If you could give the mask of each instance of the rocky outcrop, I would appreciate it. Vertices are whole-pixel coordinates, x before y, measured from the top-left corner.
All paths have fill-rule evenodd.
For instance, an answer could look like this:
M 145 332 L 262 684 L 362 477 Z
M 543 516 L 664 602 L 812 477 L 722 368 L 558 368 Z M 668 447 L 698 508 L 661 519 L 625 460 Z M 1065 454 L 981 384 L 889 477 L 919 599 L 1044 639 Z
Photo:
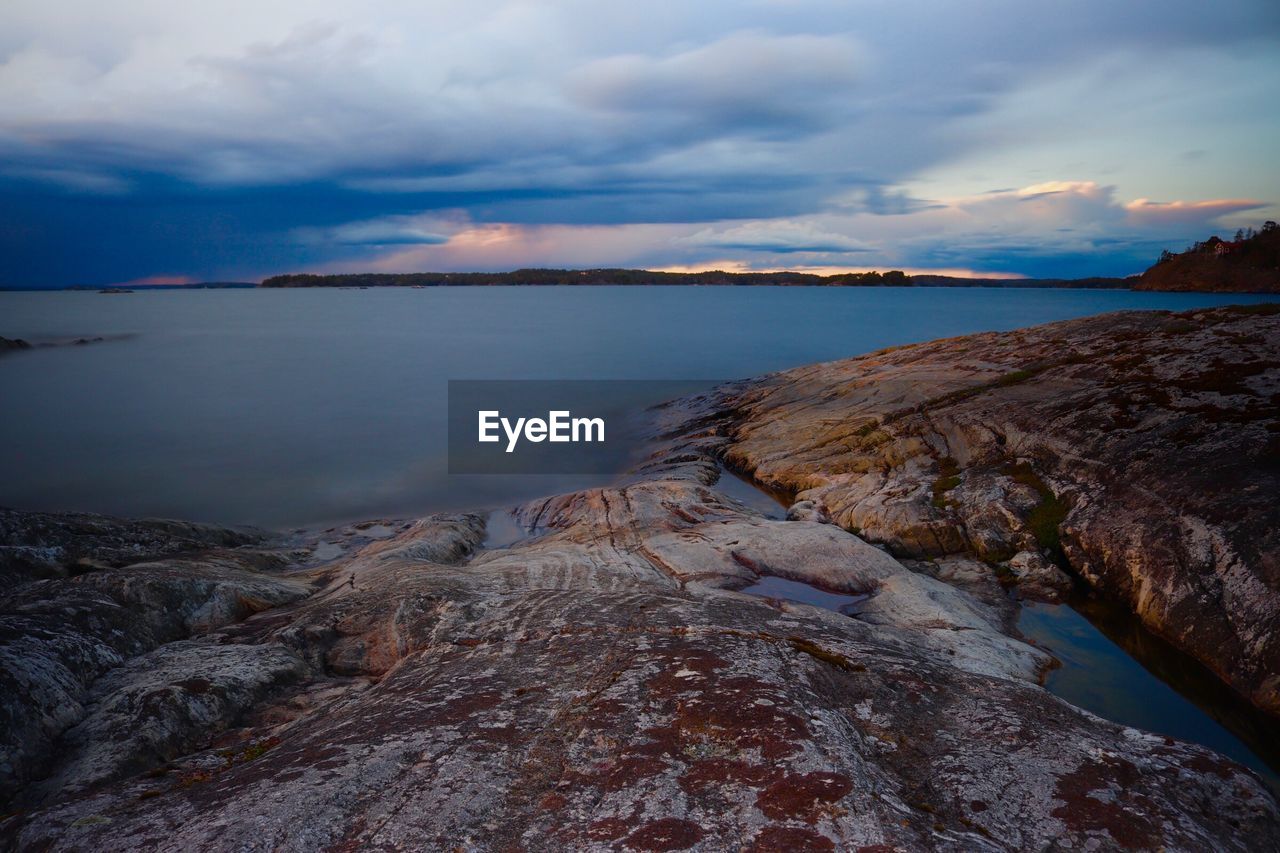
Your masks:
M 45 349 L 52 347 L 73 346 L 79 346 L 102 342 L 127 340 L 136 336 L 131 333 L 120 334 L 47 338 L 42 338 L 33 342 L 22 339 L 12 339 L 0 337 L 0 356 L 9 353 L 38 348 Z
M 169 643 L 139 642 L 81 692 L 82 711 L 65 725 L 42 774 L 24 787 L 2 829 L 17 849 L 633 849 L 1003 849 L 1087 847 L 1259 849 L 1280 843 L 1278 805 L 1254 775 L 1208 750 L 1114 725 L 1063 703 L 1036 685 L 1048 655 L 1007 635 L 1009 598 L 987 598 L 905 565 L 821 517 L 769 520 L 716 491 L 713 442 L 696 438 L 663 451 L 628 483 L 531 502 L 513 513 L 527 535 L 504 548 L 484 549 L 484 518 L 470 515 L 361 526 L 281 545 L 279 565 L 250 547 L 26 585 L 0 608 L 6 615 L 55 600 L 28 624 L 44 629 L 20 655 L 54 655 L 63 643 L 65 614 L 79 607 L 92 624 L 108 610 L 73 588 L 132 589 L 155 572 L 257 585 L 258 612 L 194 622 L 153 597 L 114 601 L 140 623 L 104 636 L 158 636 L 155 620 L 172 618 Z M 859 595 L 854 616 L 738 593 L 765 573 Z M 246 549 L 268 572 L 225 565 Z
M 1185 316 L 1135 315 L 936 343 L 771 377 L 662 410 L 668 440 L 618 486 L 537 499 L 510 512 L 521 534 L 488 548 L 483 514 L 373 522 L 287 539 L 208 528 L 174 528 L 172 552 L 156 524 L 74 516 L 9 514 L 8 548 L 50 548 L 44 580 L 20 574 L 0 601 L 1 791 L 9 802 L 0 837 L 17 849 L 503 849 L 755 850 L 1270 849 L 1280 846 L 1280 805 L 1253 774 L 1207 749 L 1110 723 L 1055 698 L 1038 685 L 1051 657 L 1015 636 L 1010 580 L 1053 596 L 1063 587 L 1059 558 L 1120 593 L 1108 561 L 1123 530 L 1141 538 L 1120 551 L 1139 571 L 1151 521 L 1125 487 L 1170 500 L 1148 477 L 1180 469 L 1154 457 L 1165 441 L 1244 489 L 1223 515 L 1205 516 L 1213 494 L 1161 508 L 1201 524 L 1158 528 L 1166 554 L 1181 554 L 1177 530 L 1194 530 L 1220 560 L 1240 546 L 1228 517 L 1268 544 L 1251 446 L 1259 421 L 1256 385 L 1273 381 L 1268 367 L 1239 378 L 1243 400 L 1212 398 L 1232 420 L 1246 460 L 1233 468 L 1217 444 L 1187 426 L 1205 420 L 1206 399 L 1183 421 L 1184 391 L 1142 405 L 1148 372 L 1183 376 L 1184 365 L 1241 364 L 1230 347 L 1262 352 L 1273 343 L 1275 317 L 1219 311 Z M 783 520 L 767 518 L 716 489 L 723 457 L 796 499 Z M 847 594 L 848 615 L 741 592 L 769 575 Z M 1134 457 L 1115 473 L 1117 416 L 1150 425 Z M 1250 551 L 1222 580 L 1229 605 L 1259 565 Z M 1106 385 L 1129 364 L 1143 383 Z M 1169 574 L 1161 592 L 1189 582 Z
M 165 519 L 121 520 L 88 513 L 31 513 L 0 508 L 0 584 L 10 586 L 19 581 L 50 577 L 63 577 L 102 568 L 124 566 L 166 556 L 204 551 L 217 547 L 232 547 L 265 543 L 269 537 L 264 532 L 247 529 L 234 529 Z
M 1280 715 L 1280 557 L 1280 455 L 1280 305 L 1265 305 L 1182 313 L 1130 312 L 1059 323 L 1009 333 L 976 335 L 883 351 L 854 359 L 793 370 L 727 388 L 700 401 L 692 419 L 672 428 L 706 436 L 730 464 L 899 556 L 931 560 L 948 555 L 973 555 L 1043 592 L 1063 584 L 1050 562 L 1065 566 L 1105 595 L 1125 602 L 1155 631 L 1212 668 L 1223 680 L 1262 709 Z
M 71 578 L 34 581 L 0 596 L 0 750 L 0 795 L 6 798 L 51 771 L 60 739 L 90 714 L 93 692 L 114 669 L 167 643 L 210 631 L 258 611 L 303 597 L 309 588 L 302 582 L 264 576 L 228 555 L 191 560 L 142 563 L 123 569 L 98 571 Z M 144 698 L 130 708 L 150 716 L 156 684 L 148 682 L 148 687 L 134 693 Z M 127 721 L 122 732 L 154 723 L 152 716 Z M 141 663 L 144 680 L 157 675 L 152 661 Z

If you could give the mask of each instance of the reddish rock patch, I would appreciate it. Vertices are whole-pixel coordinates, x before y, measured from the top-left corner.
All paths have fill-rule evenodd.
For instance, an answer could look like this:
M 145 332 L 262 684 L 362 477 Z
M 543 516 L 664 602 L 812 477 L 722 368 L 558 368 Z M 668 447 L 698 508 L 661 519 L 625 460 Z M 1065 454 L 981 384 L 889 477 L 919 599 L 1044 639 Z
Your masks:
M 748 849 L 749 853 L 804 853 L 836 850 L 832 840 L 808 828 L 771 825 L 764 828 L 756 837 Z
M 773 781 L 781 771 L 772 766 L 752 764 L 745 761 L 729 759 L 709 759 L 695 762 L 679 779 L 679 784 L 687 793 L 696 793 L 732 784 L 738 784 L 757 787 Z
M 802 775 L 791 775 L 779 780 L 760 792 L 757 798 L 757 806 L 769 817 L 776 820 L 797 819 L 812 823 L 822 814 L 826 807 L 839 801 L 852 790 L 852 782 L 848 777 L 837 773 L 816 772 Z
M 626 703 L 617 699 L 604 699 L 592 703 L 582 717 L 582 722 L 585 727 L 596 729 L 607 729 L 617 725 L 619 719 L 623 718 L 628 713 L 629 709 Z
M 713 653 L 690 645 L 668 650 L 657 658 L 663 666 L 659 673 L 648 679 L 647 686 L 652 693 L 659 696 L 677 695 L 697 690 L 707 677 L 720 670 L 729 666 L 728 662 Z
M 646 823 L 625 839 L 626 847 L 646 851 L 670 851 L 687 849 L 697 843 L 704 836 L 701 828 L 691 821 L 675 818 L 666 818 Z
M 543 797 L 539 804 L 539 808 L 549 811 L 556 811 L 562 809 L 568 802 L 566 798 L 558 793 L 552 792 Z
M 1064 804 L 1050 812 L 1074 832 L 1091 834 L 1106 833 L 1121 847 L 1131 850 L 1163 848 L 1161 827 L 1148 816 L 1158 812 L 1148 797 L 1130 792 L 1129 788 L 1139 781 L 1140 775 L 1132 763 L 1122 759 L 1105 757 L 1100 760 L 1083 765 L 1060 779 L 1053 796 Z
M 498 706 L 502 700 L 501 694 L 495 691 L 485 691 L 454 699 L 442 708 L 430 714 L 425 722 L 434 725 L 451 725 L 460 723 L 483 711 L 491 709 Z
M 630 827 L 630 823 L 620 818 L 605 818 L 594 822 L 587 828 L 587 834 L 592 840 L 603 841 L 611 841 L 622 837 Z
M 624 790 L 643 780 L 663 774 L 666 768 L 665 762 L 661 758 L 640 754 L 630 754 L 604 765 L 594 777 L 595 781 L 603 791 L 610 792 Z

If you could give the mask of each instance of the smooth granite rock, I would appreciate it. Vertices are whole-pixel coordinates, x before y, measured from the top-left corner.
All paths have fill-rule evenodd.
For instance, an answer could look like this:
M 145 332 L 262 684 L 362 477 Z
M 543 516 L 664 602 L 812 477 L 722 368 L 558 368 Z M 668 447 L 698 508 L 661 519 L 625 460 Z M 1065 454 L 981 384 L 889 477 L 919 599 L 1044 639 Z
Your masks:
M 866 847 L 967 850 L 1060 847 L 1259 849 L 1280 842 L 1280 811 L 1253 774 L 1208 750 L 1108 723 L 1054 698 L 1035 683 L 1048 656 L 1002 633 L 999 610 L 963 589 L 911 569 L 829 523 L 766 520 L 705 485 L 706 470 L 696 464 L 666 466 L 667 477 L 533 502 L 517 511 L 530 535 L 504 549 L 478 549 L 484 526 L 475 515 L 403 524 L 323 565 L 260 579 L 265 585 L 312 581 L 314 592 L 189 638 L 128 654 L 83 692 L 84 710 L 59 740 L 49 775 L 25 789 L 4 829 L 17 849 L 305 850 L 392 847 L 415 849 L 855 849 Z M 854 616 L 736 593 L 762 571 L 867 595 Z
M 790 494 L 841 526 L 910 559 L 963 554 L 1008 567 L 1038 595 L 1062 586 L 1061 579 L 1021 553 L 1053 557 L 1106 596 L 1127 603 L 1149 628 L 1206 664 L 1236 691 L 1267 712 L 1280 715 L 1280 463 L 1280 304 L 1186 312 L 1123 312 L 1008 332 L 942 340 L 794 370 L 731 386 L 697 401 L 683 429 L 769 488 Z

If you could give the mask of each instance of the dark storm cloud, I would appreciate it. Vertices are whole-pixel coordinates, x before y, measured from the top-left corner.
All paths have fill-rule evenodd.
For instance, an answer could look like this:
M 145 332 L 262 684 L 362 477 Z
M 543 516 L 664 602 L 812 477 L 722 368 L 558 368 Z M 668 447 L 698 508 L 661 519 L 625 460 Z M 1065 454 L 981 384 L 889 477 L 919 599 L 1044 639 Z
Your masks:
M 1106 57 L 1127 56 L 1136 68 L 1257 54 L 1280 33 L 1280 9 L 1272 2 L 1078 2 L 712 2 L 616 7 L 573 1 L 537 4 L 287 2 L 187 4 L 51 4 L 16 0 L 0 16 L 0 285 L 119 281 L 162 273 L 228 279 L 379 258 L 378 247 L 443 247 L 470 223 L 593 226 L 686 223 L 684 238 L 659 230 L 673 254 L 694 263 L 687 253 L 867 253 L 872 242 L 824 225 L 824 239 L 801 240 L 785 221 L 772 228 L 785 239 L 685 239 L 732 229 L 731 221 L 830 214 L 923 217 L 940 206 L 903 189 L 913 178 L 988 147 L 1032 145 L 1041 131 L 1029 120 L 1025 138 L 987 139 L 973 124 L 1022 89 L 1064 79 Z M 1006 259 L 938 233 L 952 247 L 912 255 L 966 267 L 1034 256 L 1010 249 Z M 908 256 L 915 244 L 892 234 L 877 240 L 885 259 Z M 994 177 L 994 185 L 1026 186 L 1046 179 L 1018 170 Z M 1100 120 L 1086 101 L 1062 107 L 1080 112 L 1078 124 Z M 662 245 L 649 245 L 616 259 L 662 257 Z M 1120 266 L 1138 253 L 1099 244 Z M 1147 80 L 1133 97 L 1160 95 Z

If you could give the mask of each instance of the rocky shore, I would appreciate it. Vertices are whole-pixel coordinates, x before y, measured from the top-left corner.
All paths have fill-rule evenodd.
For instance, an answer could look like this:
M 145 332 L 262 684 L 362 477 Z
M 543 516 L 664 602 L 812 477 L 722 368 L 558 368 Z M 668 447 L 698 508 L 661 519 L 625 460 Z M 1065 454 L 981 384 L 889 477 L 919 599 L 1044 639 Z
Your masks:
M 1182 315 L 1132 313 L 926 344 L 766 377 L 662 410 L 664 445 L 619 486 L 539 499 L 511 512 L 526 536 L 504 547 L 486 547 L 484 513 L 371 523 L 290 536 L 178 523 L 8 512 L 0 516 L 0 773 L 0 839 L 15 849 L 518 849 L 747 850 L 1270 849 L 1280 845 L 1280 807 L 1254 774 L 1207 749 L 1113 724 L 1058 700 L 1038 685 L 1051 656 L 1016 637 L 1010 580 L 1030 594 L 1053 596 L 1076 575 L 1133 605 L 1152 626 L 1208 662 L 1263 708 L 1276 697 L 1276 362 L 1280 316 L 1226 309 Z M 858 596 L 852 616 L 739 592 L 767 574 Z M 787 520 L 768 519 L 715 488 L 723 460 L 794 499 Z
M 1023 592 L 1044 594 L 1065 582 L 1055 562 L 1109 597 L 1126 602 L 1148 627 L 1209 666 L 1235 690 L 1268 713 L 1280 714 L 1280 502 L 1271 497 L 1280 493 L 1280 304 L 1183 312 L 1127 312 L 996 334 L 949 339 L 796 370 L 733 387 L 702 401 L 703 427 L 717 433 L 717 453 L 770 488 L 791 493 L 815 511 L 899 556 L 930 560 L 970 554 L 1028 583 Z

